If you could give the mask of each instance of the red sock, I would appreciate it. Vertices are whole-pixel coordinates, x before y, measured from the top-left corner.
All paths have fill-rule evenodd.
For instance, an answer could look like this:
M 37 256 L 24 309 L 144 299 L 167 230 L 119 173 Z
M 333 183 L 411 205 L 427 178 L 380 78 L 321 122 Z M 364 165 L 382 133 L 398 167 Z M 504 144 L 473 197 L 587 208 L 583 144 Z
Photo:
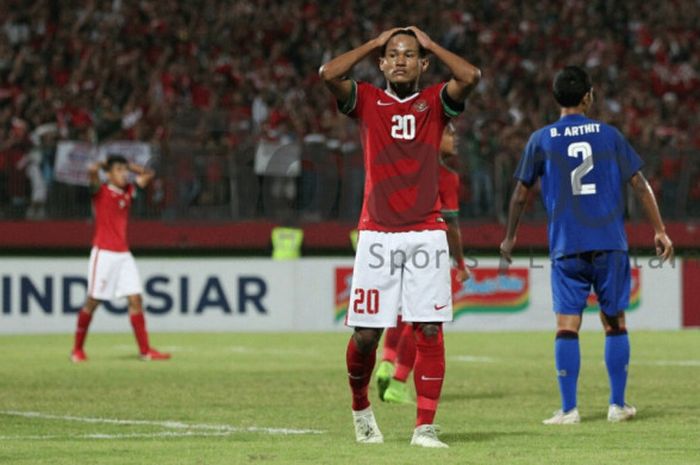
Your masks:
M 382 352 L 382 360 L 390 362 L 394 364 L 397 356 L 397 348 L 403 329 L 405 325 L 402 320 L 399 314 L 397 321 L 397 326 L 394 328 L 387 328 L 385 332 L 383 349 Z
M 410 373 L 413 368 L 416 356 L 416 345 L 413 325 L 405 323 L 397 349 L 396 368 L 395 367 L 394 379 L 402 382 L 406 382 Z
M 367 354 L 363 354 L 358 350 L 353 338 L 351 337 L 347 347 L 346 358 L 349 382 L 352 392 L 352 409 L 358 411 L 366 409 L 370 404 L 368 397 L 368 387 L 376 359 L 376 347 Z
M 417 352 L 415 363 L 414 380 L 417 397 L 417 421 L 415 425 L 432 424 L 437 408 L 445 371 L 445 362 L 444 341 L 442 327 L 440 323 L 438 335 L 430 338 L 426 337 L 420 327 L 416 327 L 415 331 Z
M 141 354 L 146 354 L 150 348 L 148 338 L 148 334 L 146 329 L 144 313 L 140 313 L 130 314 L 130 319 L 133 329 L 136 340 Z
M 85 340 L 87 336 L 88 328 L 90 324 L 92 318 L 92 314 L 82 309 L 78 315 L 77 326 L 75 334 L 74 350 L 82 350 L 84 345 Z

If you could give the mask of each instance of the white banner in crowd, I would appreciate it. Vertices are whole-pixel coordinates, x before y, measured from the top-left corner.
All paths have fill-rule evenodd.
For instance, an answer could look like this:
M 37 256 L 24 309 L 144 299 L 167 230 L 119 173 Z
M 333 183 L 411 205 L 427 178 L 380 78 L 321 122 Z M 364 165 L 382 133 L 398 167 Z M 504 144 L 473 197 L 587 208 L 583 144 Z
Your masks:
M 89 182 L 88 169 L 91 164 L 104 159 L 109 155 L 122 155 L 129 161 L 145 166 L 149 163 L 152 156 L 150 144 L 136 141 L 111 141 L 97 146 L 86 142 L 76 141 L 60 141 L 57 146 L 55 165 L 55 180 L 66 184 L 88 186 Z
M 87 142 L 73 141 L 60 141 L 57 145 L 56 155 L 54 169 L 55 180 L 68 184 L 85 186 L 89 186 L 88 166 L 97 161 L 97 151 L 95 146 Z
M 98 146 L 99 159 L 102 160 L 106 159 L 110 155 L 120 155 L 125 157 L 130 162 L 145 166 L 148 164 L 151 158 L 151 147 L 148 143 L 136 141 L 109 141 Z
M 306 258 L 295 261 L 276 262 L 269 259 L 217 258 L 137 258 L 144 288 L 144 302 L 150 330 L 179 332 L 202 331 L 347 331 L 343 323 L 348 301 L 353 259 Z M 455 321 L 447 325 L 448 330 L 477 331 L 554 330 L 554 319 L 549 281 L 549 260 L 544 257 L 516 260 L 505 275 L 498 273 L 496 259 L 479 259 L 472 278 L 454 296 Z M 84 301 L 87 285 L 87 256 L 83 258 L 52 258 L 16 257 L 0 260 L 0 333 L 20 333 L 73 332 L 76 315 Z M 633 258 L 633 280 L 631 302 L 627 318 L 630 329 L 677 329 L 681 327 L 681 260 L 676 260 L 676 266 L 659 267 L 654 258 Z M 94 331 L 115 332 L 130 331 L 124 301 L 116 301 L 101 307 L 93 322 Z M 584 329 L 600 329 L 595 300 L 592 296 L 584 318 Z

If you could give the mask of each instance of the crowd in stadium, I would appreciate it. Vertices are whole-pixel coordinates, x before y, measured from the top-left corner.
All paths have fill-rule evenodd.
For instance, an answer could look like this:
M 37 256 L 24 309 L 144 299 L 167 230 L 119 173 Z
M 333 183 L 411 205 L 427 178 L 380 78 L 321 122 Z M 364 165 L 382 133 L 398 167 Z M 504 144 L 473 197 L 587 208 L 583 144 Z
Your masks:
M 52 177 L 58 140 L 88 141 L 135 140 L 152 143 L 159 177 L 137 208 L 138 215 L 168 218 L 299 218 L 303 220 L 341 219 L 355 221 L 359 212 L 363 185 L 361 151 L 355 123 L 339 113 L 317 76 L 319 64 L 395 25 L 417 24 L 436 41 L 479 66 L 484 76 L 457 125 L 460 142 L 461 201 L 463 218 L 503 219 L 513 171 L 530 131 L 558 118 L 550 89 L 553 71 L 568 63 L 584 65 L 592 75 L 598 102 L 593 116 L 615 125 L 629 138 L 646 161 L 645 172 L 661 200 L 663 212 L 669 219 L 700 214 L 700 63 L 698 18 L 685 13 L 697 7 L 695 0 L 678 0 L 665 2 L 554 0 L 531 2 L 483 0 L 477 14 L 465 2 L 445 0 L 435 2 L 341 1 L 208 0 L 204 2 L 7 0 L 0 9 L 0 218 L 89 216 L 89 195 L 84 187 L 63 186 Z M 293 178 L 260 175 L 253 163 L 261 141 L 301 146 L 301 173 Z M 383 78 L 374 61 L 367 60 L 357 67 L 355 78 L 381 85 Z M 435 63 L 425 80 L 428 84 L 445 78 L 446 72 Z

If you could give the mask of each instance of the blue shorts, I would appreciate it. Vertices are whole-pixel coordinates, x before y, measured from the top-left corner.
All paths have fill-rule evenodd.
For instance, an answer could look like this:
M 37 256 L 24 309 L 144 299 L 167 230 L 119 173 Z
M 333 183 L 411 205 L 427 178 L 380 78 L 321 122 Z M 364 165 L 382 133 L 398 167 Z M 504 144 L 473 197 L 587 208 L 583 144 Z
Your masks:
M 592 286 L 598 298 L 601 310 L 607 315 L 614 316 L 628 307 L 629 303 L 631 283 L 631 276 L 629 259 L 626 251 L 618 250 L 614 251 L 591 251 L 559 258 L 552 261 L 551 279 L 554 309 L 556 313 L 571 315 L 580 315 L 586 307 L 588 297 Z

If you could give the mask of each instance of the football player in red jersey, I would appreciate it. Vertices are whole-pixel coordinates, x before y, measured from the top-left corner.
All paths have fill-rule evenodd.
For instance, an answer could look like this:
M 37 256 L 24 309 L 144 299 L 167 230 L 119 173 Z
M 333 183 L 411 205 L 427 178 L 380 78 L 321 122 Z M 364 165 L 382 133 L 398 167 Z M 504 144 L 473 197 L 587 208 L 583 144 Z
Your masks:
M 457 157 L 456 144 L 456 132 L 453 124 L 449 122 L 444 131 L 440 148 L 439 182 L 438 186 L 441 205 L 441 214 L 448 227 L 447 233 L 450 255 L 453 259 L 455 266 L 451 269 L 453 293 L 461 287 L 461 283 L 469 278 L 469 271 L 465 265 L 458 218 L 459 212 L 459 174 L 450 166 Z M 384 341 L 383 357 L 376 374 L 380 399 L 392 403 L 412 403 L 406 382 L 414 366 L 416 352 L 414 332 L 411 325 L 406 325 L 400 320 L 396 327 L 387 329 Z
M 479 69 L 431 40 L 422 30 L 413 26 L 388 30 L 362 45 L 331 60 L 320 68 L 319 74 L 338 102 L 341 112 L 359 120 L 363 147 L 366 179 L 351 293 L 346 324 L 354 329 L 346 354 L 349 381 L 352 392 L 352 410 L 357 442 L 380 443 L 383 437 L 376 423 L 367 395 L 368 387 L 375 362 L 377 344 L 384 328 L 396 326 L 398 308 L 402 308 L 404 321 L 413 324 L 417 351 L 414 373 L 417 396 L 417 420 L 411 444 L 427 447 L 447 447 L 437 436 L 433 422 L 443 381 L 445 368 L 442 323 L 452 319 L 448 247 L 438 194 L 438 159 L 443 130 L 451 118 L 463 111 L 465 99 L 481 78 Z M 388 82 L 384 90 L 346 77 L 353 66 L 375 51 L 380 51 L 379 66 Z M 449 81 L 421 89 L 420 77 L 429 67 L 428 53 L 433 53 L 453 74 Z
M 128 162 L 123 156 L 111 155 L 104 163 L 92 165 L 89 171 L 93 208 L 95 216 L 95 229 L 89 265 L 88 284 L 88 293 L 86 303 L 79 313 L 74 346 L 71 355 L 71 360 L 77 363 L 87 361 L 83 347 L 92 316 L 101 301 L 110 300 L 116 297 L 127 297 L 129 315 L 139 349 L 141 360 L 165 360 L 170 358 L 170 354 L 158 352 L 149 345 L 142 305 L 142 288 L 138 271 L 133 257 L 129 250 L 126 238 L 128 216 L 132 201 L 136 194 L 136 186 L 143 188 L 154 178 L 154 172 L 139 165 Z M 99 176 L 100 166 L 106 174 L 107 182 L 101 184 Z M 130 171 L 136 174 L 135 184 L 127 182 Z

